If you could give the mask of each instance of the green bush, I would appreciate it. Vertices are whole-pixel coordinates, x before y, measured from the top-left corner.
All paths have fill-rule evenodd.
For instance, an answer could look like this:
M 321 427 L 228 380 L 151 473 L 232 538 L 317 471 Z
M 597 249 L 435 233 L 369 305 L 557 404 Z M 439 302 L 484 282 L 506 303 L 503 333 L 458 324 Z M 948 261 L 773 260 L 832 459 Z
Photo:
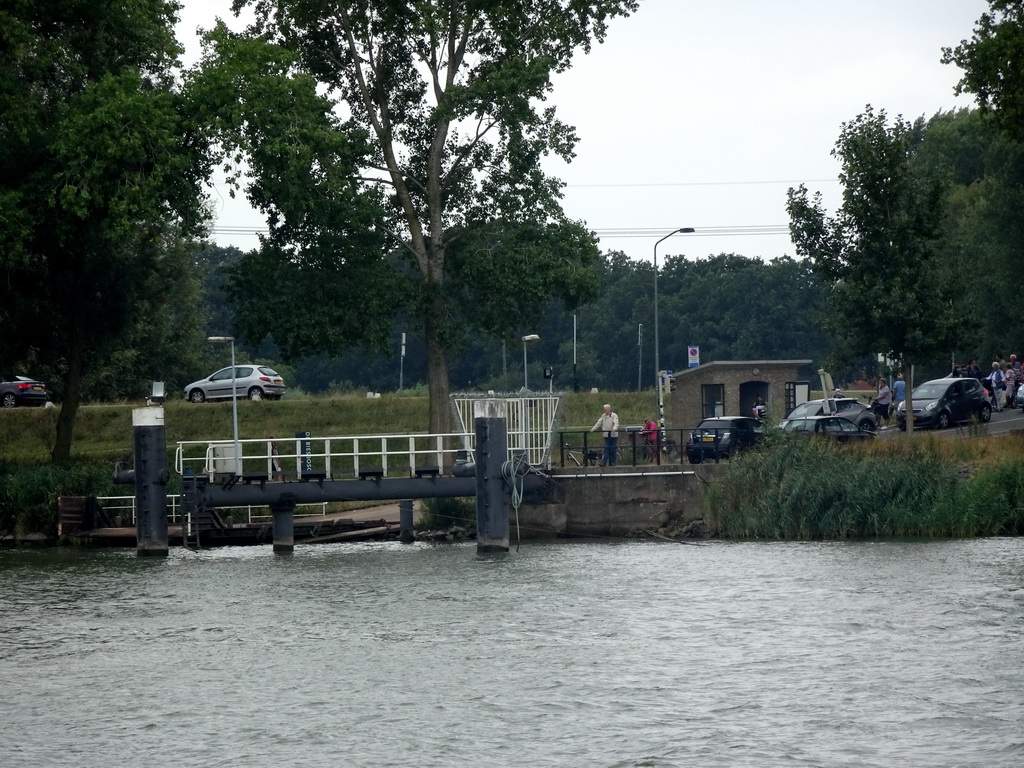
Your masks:
M 32 468 L 10 471 L 8 467 L 0 467 L 0 531 L 12 532 L 20 536 L 30 533 L 56 534 L 58 501 L 61 496 L 117 495 L 133 492 L 125 490 L 125 486 L 114 484 L 112 478 L 112 465 L 108 463 L 80 462 L 69 468 L 63 468 L 48 464 Z
M 431 530 L 446 529 L 456 525 L 472 529 L 476 529 L 476 513 L 475 498 L 431 498 L 425 500 L 415 526 L 416 530 Z
M 853 451 L 828 441 L 801 439 L 781 439 L 736 458 L 708 494 L 705 519 L 711 532 L 728 538 L 747 539 L 839 539 L 873 537 L 955 537 L 1024 533 L 1024 461 L 1012 460 L 978 470 L 968 481 L 957 467 L 938 458 L 926 443 L 912 447 L 898 457 L 881 457 Z

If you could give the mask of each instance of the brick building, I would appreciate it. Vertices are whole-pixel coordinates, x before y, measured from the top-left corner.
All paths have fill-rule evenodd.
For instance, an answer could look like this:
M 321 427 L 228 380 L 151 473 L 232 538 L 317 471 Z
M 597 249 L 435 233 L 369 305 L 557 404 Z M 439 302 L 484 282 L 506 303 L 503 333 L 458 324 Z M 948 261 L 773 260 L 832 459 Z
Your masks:
M 798 380 L 798 372 L 801 367 L 811 364 L 812 360 L 757 360 L 753 361 L 721 361 L 707 363 L 675 373 L 677 389 L 666 400 L 666 427 L 670 429 L 688 429 L 697 425 L 704 417 L 750 415 L 758 394 L 763 397 L 772 418 L 782 418 L 798 405 L 809 399 L 811 382 Z

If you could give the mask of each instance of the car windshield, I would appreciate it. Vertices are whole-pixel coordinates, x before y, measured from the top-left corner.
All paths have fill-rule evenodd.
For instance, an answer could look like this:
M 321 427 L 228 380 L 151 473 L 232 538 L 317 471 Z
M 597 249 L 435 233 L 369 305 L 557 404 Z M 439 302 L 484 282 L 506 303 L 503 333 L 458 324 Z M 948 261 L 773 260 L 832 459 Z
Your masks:
M 820 415 L 822 411 L 822 406 L 820 401 L 810 401 L 798 406 L 790 413 L 789 418 L 802 418 L 815 415 Z
M 932 381 L 922 384 L 913 391 L 912 396 L 914 400 L 935 400 L 941 397 L 949 386 L 949 382 L 937 381 Z
M 263 375 L 275 377 L 279 375 L 278 373 L 269 367 L 261 366 L 259 370 Z

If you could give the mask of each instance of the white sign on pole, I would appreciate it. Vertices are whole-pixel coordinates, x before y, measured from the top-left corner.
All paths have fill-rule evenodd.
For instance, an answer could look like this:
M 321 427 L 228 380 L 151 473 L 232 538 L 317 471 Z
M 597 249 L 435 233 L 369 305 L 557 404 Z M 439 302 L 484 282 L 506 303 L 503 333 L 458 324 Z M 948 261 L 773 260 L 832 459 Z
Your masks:
M 699 367 L 699 346 L 691 346 L 688 347 L 688 368 Z

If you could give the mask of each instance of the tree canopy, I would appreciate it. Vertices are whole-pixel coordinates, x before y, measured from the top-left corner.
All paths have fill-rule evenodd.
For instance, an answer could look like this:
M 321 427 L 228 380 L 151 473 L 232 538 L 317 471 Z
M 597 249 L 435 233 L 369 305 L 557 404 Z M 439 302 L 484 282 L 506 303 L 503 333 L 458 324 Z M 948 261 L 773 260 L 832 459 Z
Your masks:
M 937 353 L 954 348 L 962 299 L 946 260 L 940 258 L 945 184 L 930 174 L 916 173 L 911 162 L 921 143 L 925 122 L 912 124 L 898 117 L 890 123 L 884 110 L 877 113 L 869 106 L 865 112 L 843 125 L 833 153 L 841 161 L 842 205 L 834 217 L 826 215 L 819 192 L 810 199 L 805 186 L 789 190 L 787 207 L 791 220 L 791 233 L 799 255 L 807 256 L 825 288 L 830 311 L 826 325 L 849 355 L 883 353 L 902 361 L 931 360 Z
M 1018 139 L 1024 139 L 1024 0 L 990 0 L 990 12 L 982 14 L 970 40 L 962 40 L 956 48 L 943 47 L 943 63 L 956 63 L 965 73 L 955 88 L 957 92 L 974 94 L 981 109 L 993 116 L 1005 132 Z
M 173 33 L 178 5 L 166 0 L 136 0 L 131 3 L 97 0 L 93 2 L 7 3 L 0 13 L 0 264 L 2 279 L 0 359 L 34 359 L 59 373 L 62 404 L 53 453 L 54 461 L 68 461 L 75 416 L 85 376 L 131 345 L 141 313 L 160 311 L 172 301 L 164 262 L 177 240 L 195 233 L 204 220 L 205 141 L 197 132 L 187 98 L 174 86 L 173 71 L 180 50 Z
M 240 73 L 253 57 L 238 55 L 240 45 L 268 43 L 294 56 L 279 73 L 297 84 L 312 75 L 323 98 L 319 116 L 310 98 L 288 112 L 293 126 L 316 126 L 323 141 L 291 166 L 299 173 L 318 177 L 324 167 L 335 170 L 336 193 L 329 200 L 314 193 L 298 211 L 281 202 L 295 196 L 275 183 L 284 171 L 256 157 L 249 196 L 259 208 L 279 214 L 261 254 L 251 259 L 251 274 L 269 276 L 283 269 L 313 287 L 325 279 L 350 289 L 341 296 L 346 306 L 331 311 L 301 346 L 335 350 L 345 338 L 380 343 L 380 331 L 397 313 L 406 312 L 419 321 L 426 352 L 431 431 L 448 429 L 448 352 L 464 338 L 467 318 L 512 339 L 522 330 L 520 314 L 479 312 L 500 294 L 542 312 L 543 300 L 555 295 L 575 304 L 591 291 L 600 259 L 596 245 L 581 224 L 566 220 L 560 206 L 561 183 L 544 172 L 540 160 L 551 153 L 570 161 L 577 136 L 544 103 L 552 87 L 551 75 L 569 68 L 573 57 L 605 38 L 609 19 L 635 11 L 638 0 L 463 0 L 459 2 L 356 0 L 339 5 L 316 0 L 235 0 L 235 10 L 250 4 L 257 18 L 241 44 L 220 30 L 203 69 Z M 317 237 L 345 248 L 340 257 L 309 260 L 305 252 L 317 246 L 289 227 L 295 216 L 317 219 Z M 273 131 L 262 127 L 281 118 L 262 108 L 246 115 L 250 161 Z M 460 306 L 460 301 L 477 299 L 480 279 L 490 287 L 487 305 Z M 255 103 L 244 78 L 236 78 L 240 102 Z M 348 167 L 336 162 L 340 143 L 358 153 L 344 157 Z M 336 228 L 336 220 L 361 222 L 362 227 Z M 253 282 L 244 282 L 246 292 L 259 289 Z M 278 315 L 279 324 L 296 326 Z

